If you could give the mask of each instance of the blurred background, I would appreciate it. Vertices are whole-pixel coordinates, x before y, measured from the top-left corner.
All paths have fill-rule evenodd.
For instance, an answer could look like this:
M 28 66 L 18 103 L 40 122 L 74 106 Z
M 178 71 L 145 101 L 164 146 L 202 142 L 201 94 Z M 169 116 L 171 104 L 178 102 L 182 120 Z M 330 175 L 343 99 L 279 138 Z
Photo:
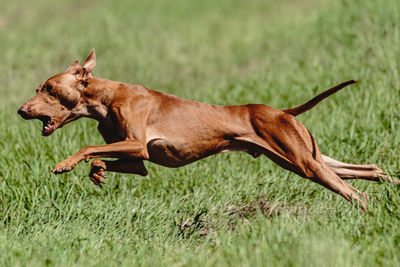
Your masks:
M 35 93 L 35 87 L 51 76 L 64 71 L 75 59 L 83 61 L 92 48 L 96 48 L 97 64 L 94 74 L 98 77 L 143 85 L 148 88 L 203 102 L 225 105 L 262 103 L 283 109 L 301 104 L 318 93 L 344 80 L 355 79 L 360 82 L 341 91 L 298 118 L 313 134 L 323 152 L 340 160 L 358 163 L 375 163 L 392 175 L 399 172 L 399 114 L 400 2 L 396 0 L 296 0 L 269 1 L 253 0 L 231 0 L 85 1 L 37 1 L 0 1 L 0 252 L 0 263 L 7 265 L 131 264 L 204 265 L 297 265 L 356 266 L 375 264 L 389 266 L 398 264 L 400 199 L 397 187 L 357 181 L 352 184 L 371 195 L 369 214 L 361 215 L 358 209 L 324 189 L 275 166 L 267 159 L 253 159 L 242 152 L 215 156 L 179 169 L 169 169 L 147 164 L 150 174 L 145 178 L 130 175 L 110 174 L 104 189 L 95 188 L 88 179 L 89 164 L 81 164 L 72 172 L 58 177 L 48 173 L 52 167 L 84 146 L 103 143 L 94 122 L 83 118 L 45 138 L 40 136 L 40 121 L 23 121 L 15 111 Z M 204 224 L 195 224 L 193 218 L 202 211 L 208 211 L 201 215 Z M 186 219 L 193 224 L 182 228 Z M 190 229 L 183 235 L 180 228 Z

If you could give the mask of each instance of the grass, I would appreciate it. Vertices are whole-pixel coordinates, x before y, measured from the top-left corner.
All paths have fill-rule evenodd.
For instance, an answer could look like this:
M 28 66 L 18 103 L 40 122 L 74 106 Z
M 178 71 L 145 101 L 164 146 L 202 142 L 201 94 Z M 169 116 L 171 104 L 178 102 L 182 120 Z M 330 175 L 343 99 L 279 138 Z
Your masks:
M 146 178 L 130 175 L 110 174 L 103 189 L 96 188 L 87 178 L 89 164 L 81 163 L 71 172 L 58 177 L 48 171 L 62 160 L 86 145 L 103 144 L 94 121 L 83 119 L 65 127 L 46 139 L 40 136 L 40 121 L 25 122 L 16 115 L 17 108 L 33 95 L 35 87 L 48 77 L 65 70 L 74 59 L 83 60 L 93 46 L 98 54 L 95 76 L 144 85 L 153 89 L 208 103 L 225 104 L 265 103 L 282 109 L 301 104 L 322 90 L 347 79 L 358 79 L 359 83 L 333 96 L 299 118 L 313 134 L 323 153 L 344 161 L 359 163 L 375 163 L 394 176 L 399 172 L 400 116 L 399 108 L 400 84 L 400 4 L 397 0 L 368 1 L 354 0 L 330 1 L 305 0 L 266 1 L 212 0 L 198 1 L 52 1 L 4 1 L 0 3 L 0 94 L 0 210 L 0 266 L 90 266 L 145 265 L 201 266 L 256 265 L 279 266 L 398 266 L 400 243 L 400 191 L 394 185 L 356 181 L 350 183 L 369 194 L 370 200 L 367 214 L 325 189 L 278 167 L 265 158 L 254 159 L 242 152 L 213 156 L 180 169 L 169 169 L 146 163 L 150 175 Z

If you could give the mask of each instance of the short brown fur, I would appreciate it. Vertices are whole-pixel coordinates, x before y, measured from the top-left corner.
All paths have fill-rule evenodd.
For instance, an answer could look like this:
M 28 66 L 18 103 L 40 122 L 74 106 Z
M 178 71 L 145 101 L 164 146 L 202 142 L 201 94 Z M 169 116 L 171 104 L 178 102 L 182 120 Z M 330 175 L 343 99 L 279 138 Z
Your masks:
M 321 100 L 355 81 L 348 81 L 326 91 L 299 107 L 283 111 L 261 104 L 255 104 L 232 106 L 223 106 L 201 103 L 150 90 L 140 85 L 135 85 L 92 77 L 96 61 L 95 53 L 93 49 L 82 65 L 77 60 L 64 72 L 48 79 L 38 87 L 36 95 L 19 109 L 18 113 L 25 119 L 40 119 L 43 123 L 42 135 L 48 136 L 58 128 L 81 117 L 93 118 L 99 122 L 98 129 L 107 144 L 85 147 L 69 158 L 59 163 L 52 171 L 56 174 L 71 171 L 79 162 L 102 157 L 118 159 L 113 161 L 94 159 L 91 165 L 90 178 L 98 187 L 103 183 L 106 171 L 148 175 L 143 161 L 147 160 L 160 165 L 170 167 L 179 167 L 217 153 L 229 151 L 244 151 L 255 157 L 265 155 L 282 167 L 319 184 L 342 196 L 349 201 L 356 200 L 366 209 L 367 195 L 346 183 L 344 179 L 391 180 L 375 165 L 356 165 L 340 162 L 321 154 L 315 141 L 309 131 L 293 117 L 311 108 Z

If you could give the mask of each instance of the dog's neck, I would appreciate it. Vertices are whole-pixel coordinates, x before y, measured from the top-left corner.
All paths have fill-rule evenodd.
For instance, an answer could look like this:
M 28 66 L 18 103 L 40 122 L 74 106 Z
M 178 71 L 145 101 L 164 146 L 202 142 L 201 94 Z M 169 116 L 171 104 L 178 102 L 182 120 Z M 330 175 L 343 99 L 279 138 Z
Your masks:
M 107 117 L 108 112 L 111 104 L 114 98 L 115 92 L 119 85 L 120 87 L 121 82 L 113 81 L 94 77 L 87 80 L 87 83 L 82 95 L 84 104 L 86 105 L 82 105 L 87 109 L 81 111 L 82 115 L 86 117 L 92 118 L 100 122 L 104 121 Z

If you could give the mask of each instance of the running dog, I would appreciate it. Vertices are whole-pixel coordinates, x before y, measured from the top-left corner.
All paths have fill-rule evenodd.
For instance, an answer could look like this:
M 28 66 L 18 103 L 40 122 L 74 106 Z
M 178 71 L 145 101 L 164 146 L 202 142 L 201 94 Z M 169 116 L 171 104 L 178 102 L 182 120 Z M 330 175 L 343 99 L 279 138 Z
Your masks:
M 40 119 L 43 123 L 42 136 L 49 136 L 57 129 L 84 116 L 99 121 L 98 129 L 105 141 L 105 145 L 86 146 L 72 156 L 56 165 L 52 172 L 58 174 L 70 171 L 80 162 L 96 158 L 117 158 L 113 161 L 94 159 L 91 164 L 90 179 L 97 185 L 101 187 L 105 177 L 105 171 L 138 174 L 144 176 L 148 173 L 142 161 L 146 160 L 164 166 L 173 168 L 185 165 L 214 154 L 230 151 L 243 151 L 256 158 L 261 155 L 266 156 L 280 166 L 301 176 L 319 184 L 340 195 L 349 201 L 356 200 L 366 210 L 367 194 L 356 189 L 343 180 L 348 179 L 365 179 L 374 181 L 385 180 L 393 182 L 382 170 L 373 164 L 365 165 L 356 165 L 344 163 L 322 155 L 312 135 L 295 117 L 313 107 L 323 99 L 356 81 L 352 80 L 338 85 L 318 95 L 304 104 L 292 109 L 281 110 L 262 104 L 256 104 L 225 106 L 201 103 L 148 89 L 141 85 L 123 83 L 94 77 L 93 70 L 96 64 L 95 52 L 93 49 L 82 65 L 76 60 L 65 72 L 56 75 L 43 82 L 36 90 L 36 95 L 21 107 L 17 112 L 25 119 Z

